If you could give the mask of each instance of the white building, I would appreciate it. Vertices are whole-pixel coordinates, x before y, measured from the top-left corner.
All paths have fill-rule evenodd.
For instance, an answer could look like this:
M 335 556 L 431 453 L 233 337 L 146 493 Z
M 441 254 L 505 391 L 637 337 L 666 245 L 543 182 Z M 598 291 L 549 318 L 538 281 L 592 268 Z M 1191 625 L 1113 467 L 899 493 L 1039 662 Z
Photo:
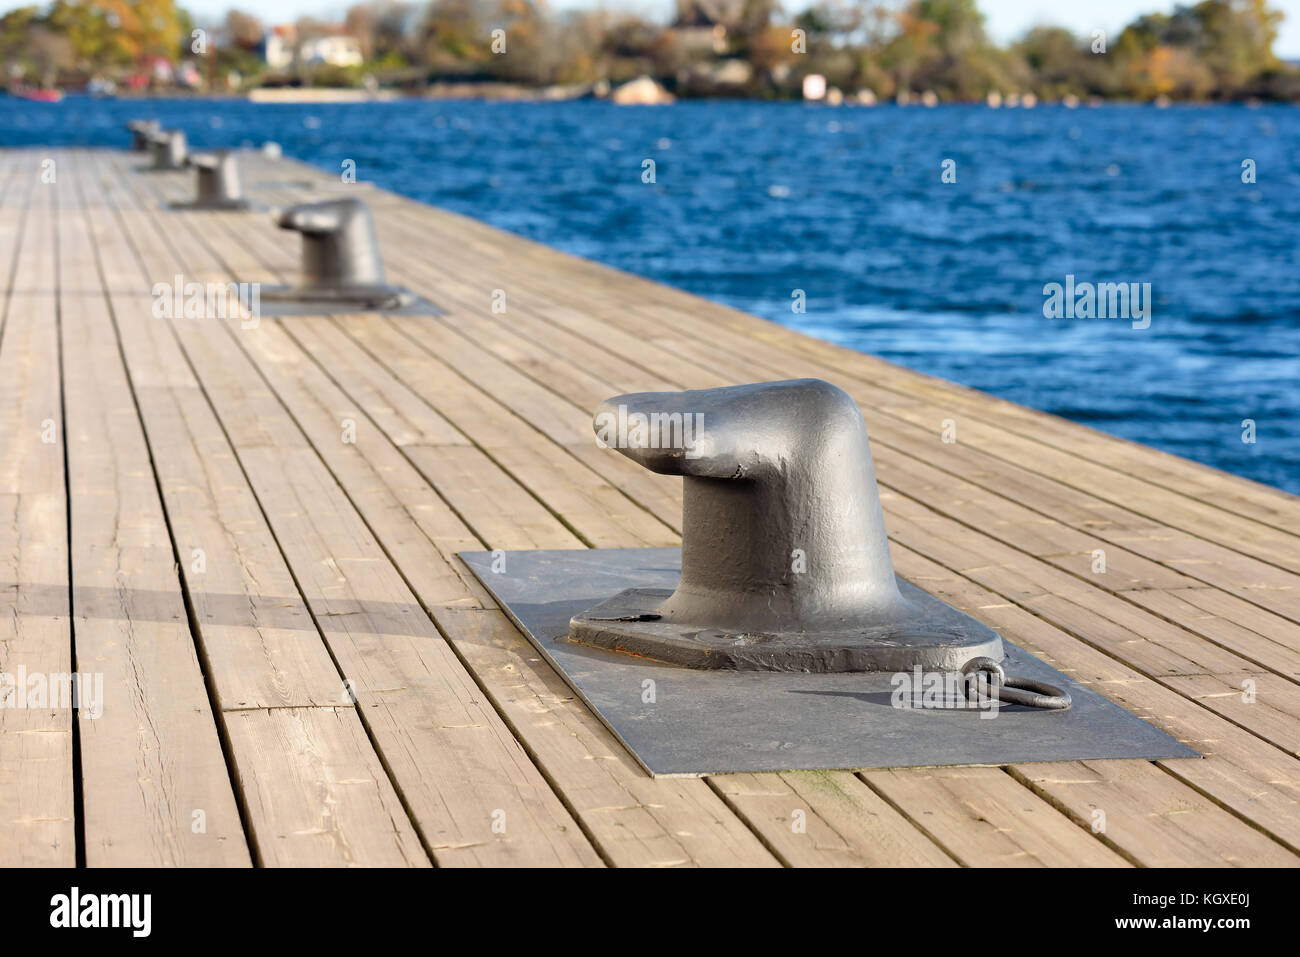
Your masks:
M 268 67 L 274 70 L 285 70 L 292 66 L 294 60 L 295 32 L 292 26 L 278 26 L 268 32 L 265 38 L 265 61 Z
M 306 65 L 328 65 L 340 67 L 359 66 L 365 61 L 359 44 L 355 37 L 343 35 L 334 35 L 304 41 L 299 48 L 300 62 Z

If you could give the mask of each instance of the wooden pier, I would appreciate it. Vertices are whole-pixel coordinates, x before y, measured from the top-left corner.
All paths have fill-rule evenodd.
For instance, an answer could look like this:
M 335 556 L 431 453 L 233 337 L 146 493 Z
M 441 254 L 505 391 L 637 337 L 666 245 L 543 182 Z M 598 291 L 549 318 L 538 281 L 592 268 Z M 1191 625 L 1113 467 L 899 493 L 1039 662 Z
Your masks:
M 0 673 L 102 675 L 102 716 L 55 708 L 0 707 L 0 865 L 819 866 L 1293 866 L 1300 862 L 1300 499 L 872 358 L 368 186 L 349 186 L 301 164 L 249 154 L 242 171 L 250 197 L 267 205 L 360 194 L 373 206 L 389 276 L 445 309 L 445 316 L 226 319 L 155 316 L 156 283 L 293 280 L 300 242 L 261 213 L 171 212 L 166 201 L 190 197 L 193 173 L 139 174 L 140 154 L 41 149 L 0 151 L 0 477 L 0 574 L 10 611 L 0 629 Z M 679 542 L 680 481 L 651 474 L 594 442 L 589 416 L 599 401 L 622 391 L 693 388 L 803 376 L 827 378 L 855 396 L 868 423 L 898 572 L 1204 754 L 1206 758 L 650 779 L 521 636 L 456 557 L 459 550 L 668 546 Z

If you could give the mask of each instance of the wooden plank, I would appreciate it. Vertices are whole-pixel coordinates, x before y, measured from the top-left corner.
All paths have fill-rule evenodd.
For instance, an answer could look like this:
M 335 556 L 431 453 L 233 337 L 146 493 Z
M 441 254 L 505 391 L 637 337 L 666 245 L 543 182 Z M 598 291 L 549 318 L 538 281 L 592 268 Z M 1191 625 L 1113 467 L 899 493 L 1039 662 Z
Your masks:
M 1234 674 L 1209 674 L 1178 676 L 1167 679 L 1166 683 L 1185 697 L 1200 704 L 1291 754 L 1300 755 L 1300 689 L 1292 682 L 1276 676 L 1251 672 L 1241 672 Z
M 1148 761 L 1096 761 L 1023 765 L 1011 772 L 1106 842 L 1119 847 L 1138 865 L 1150 867 L 1300 867 L 1300 858 L 1260 833 L 1242 826 L 1241 821 L 1195 791 L 1189 789 Z
M 95 176 L 86 213 L 90 235 L 96 243 L 117 330 L 151 443 L 166 452 L 154 461 L 172 533 L 179 541 L 202 547 L 198 559 L 187 553 L 180 566 L 241 792 L 256 861 L 286 866 L 365 865 L 387 866 L 430 863 L 353 708 L 351 700 L 222 433 L 167 325 L 152 315 L 152 300 L 123 290 L 149 289 L 152 284 L 122 243 L 109 207 L 125 199 L 116 183 Z M 310 714 L 312 706 L 327 706 L 328 717 Z M 357 787 L 357 775 L 370 775 L 369 787 Z M 333 768 L 349 768 L 350 774 L 330 777 Z M 304 747 L 266 747 L 288 741 Z M 389 834 L 392 840 L 374 841 L 376 834 Z M 324 822 L 318 827 L 304 827 L 306 821 Z
M 993 867 L 1063 866 L 1074 867 L 1124 867 L 1129 862 L 1088 832 L 1063 817 L 1058 810 L 1001 770 L 992 768 L 939 768 L 935 769 L 902 769 L 860 772 L 862 779 L 895 806 L 906 808 L 906 815 L 941 847 L 965 866 Z
M 710 783 L 740 815 L 751 821 L 786 863 L 793 866 L 840 867 L 953 867 L 956 862 L 904 816 L 848 771 L 712 775 Z
M 89 236 L 97 248 L 112 313 L 149 439 L 161 452 L 154 462 L 180 558 L 180 569 L 194 612 L 216 700 L 221 710 L 348 704 L 338 674 L 225 437 L 167 323 L 152 314 L 154 297 L 148 294 L 155 281 L 172 283 L 147 274 L 122 240 L 122 226 L 111 206 L 127 202 L 119 184 L 96 177 L 86 196 Z
M 71 674 L 66 505 L 57 326 L 49 319 L 55 312 L 54 241 L 50 192 L 36 189 L 35 161 L 31 154 L 0 154 L 0 282 L 0 499 L 0 579 L 12 608 L 0 624 L 0 737 L 0 866 L 72 866 L 76 863 L 72 715 L 70 703 L 28 698 L 27 687 L 19 687 L 20 676 L 58 676 Z
M 62 350 L 71 527 L 72 607 L 76 671 L 102 676 L 102 716 L 78 713 L 86 863 L 92 866 L 248 865 L 250 857 L 175 569 L 173 549 L 155 483 L 148 450 L 101 289 L 97 289 L 95 260 L 78 211 L 75 167 L 70 157 L 61 157 L 55 194 L 59 275 L 83 280 L 59 286 L 58 311 Z
M 349 499 L 222 323 L 171 321 L 179 342 L 218 416 L 283 553 L 343 675 L 352 683 L 358 709 L 424 839 L 439 864 L 573 865 L 601 863 L 585 836 L 456 658 Z M 129 223 L 133 240 L 148 260 L 184 271 L 183 242 L 164 247 L 152 224 Z
M 248 811 L 261 865 L 303 867 L 344 866 L 431 866 L 420 841 L 353 709 L 313 707 L 238 711 L 225 716 L 232 747 L 237 754 L 275 756 L 280 766 L 261 761 L 238 764 L 236 781 Z
M 619 866 L 771 867 L 779 862 L 702 779 L 650 778 L 503 615 L 494 609 L 437 612 L 440 624 L 511 723 L 514 730 L 562 792 L 607 859 Z
M 1238 650 L 1245 656 L 1254 659 L 1273 658 L 1278 670 L 1292 677 L 1297 676 L 1296 662 L 1291 656 L 1300 650 L 1300 630 L 1290 621 L 1267 613 L 1234 596 L 1212 588 L 1163 590 L 1126 593 L 1130 600 L 1164 617 L 1182 622 L 1195 622 L 1197 631 L 1212 640 Z
M 500 382 L 499 369 L 463 373 L 460 351 L 428 350 L 395 325 L 379 327 L 355 317 L 340 317 L 339 324 L 371 360 L 460 427 L 505 470 L 517 478 L 527 475 L 527 485 L 592 546 L 611 547 L 631 541 L 647 545 L 668 545 L 678 541 L 674 529 L 680 521 L 680 502 L 647 472 L 617 456 L 589 456 L 596 444 L 575 439 L 561 449 L 528 419 L 528 402 L 514 403 L 514 389 L 481 390 L 479 383 Z M 575 427 L 585 416 L 569 411 L 570 421 Z
M 776 861 L 703 782 L 690 780 L 651 781 L 567 689 L 499 613 L 450 612 L 464 607 L 464 602 L 427 605 L 514 727 L 543 765 L 550 779 L 568 784 L 566 797 L 607 858 L 617 863 L 649 866 L 696 865 L 774 865 Z M 250 344 L 250 350 L 304 428 L 334 420 L 320 410 L 343 401 L 305 361 L 288 361 L 289 340 L 281 329 L 268 327 L 267 350 Z M 367 442 L 357 441 L 356 449 L 377 462 L 389 453 L 375 443 L 381 433 L 366 431 Z M 317 433 L 319 452 L 336 469 L 343 468 L 327 445 L 336 444 L 332 426 Z M 380 539 L 411 537 L 400 523 L 373 519 Z M 397 433 L 422 434 L 427 428 L 417 407 L 405 402 L 411 422 Z M 480 522 L 497 500 L 479 497 L 470 521 Z M 389 477 L 393 469 L 383 468 L 379 474 Z M 337 377 L 337 364 L 330 362 L 329 369 Z M 428 590 L 415 587 L 422 600 Z M 399 558 L 398 563 L 405 570 L 409 562 Z M 329 354 L 312 352 L 319 360 Z M 336 332 L 339 342 L 349 341 Z

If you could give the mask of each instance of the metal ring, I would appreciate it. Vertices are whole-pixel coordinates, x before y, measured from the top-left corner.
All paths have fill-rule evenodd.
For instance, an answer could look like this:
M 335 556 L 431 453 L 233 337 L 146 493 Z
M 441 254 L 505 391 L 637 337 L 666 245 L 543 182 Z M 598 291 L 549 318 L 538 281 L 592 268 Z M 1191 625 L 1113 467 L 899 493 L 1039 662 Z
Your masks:
M 981 700 L 979 680 L 974 676 L 981 673 L 986 673 L 990 675 L 988 684 L 994 687 L 1001 685 L 1006 682 L 1006 675 L 1000 664 L 992 658 L 980 656 L 970 659 L 962 667 L 961 672 L 965 697 L 968 702 L 973 700 L 977 702 Z
M 962 667 L 961 672 L 964 677 L 969 678 L 974 671 L 986 672 L 996 675 L 997 681 L 1001 683 L 1005 682 L 1006 676 L 1001 664 L 989 657 L 975 657 L 967 661 Z
M 1031 707 L 1049 710 L 1065 710 L 1071 707 L 1072 699 L 1068 692 L 1044 682 L 1014 676 L 1006 678 L 996 693 L 1000 700 Z
M 972 687 L 971 676 L 976 673 L 987 673 L 994 677 L 990 681 L 994 691 L 988 698 L 992 700 L 1047 710 L 1064 710 L 1071 707 L 1072 699 L 1068 692 L 1044 682 L 1013 676 L 1007 676 L 999 662 L 987 657 L 975 657 L 964 663 L 961 671 L 965 684 L 968 700 L 971 696 Z M 978 693 L 978 683 L 974 690 Z

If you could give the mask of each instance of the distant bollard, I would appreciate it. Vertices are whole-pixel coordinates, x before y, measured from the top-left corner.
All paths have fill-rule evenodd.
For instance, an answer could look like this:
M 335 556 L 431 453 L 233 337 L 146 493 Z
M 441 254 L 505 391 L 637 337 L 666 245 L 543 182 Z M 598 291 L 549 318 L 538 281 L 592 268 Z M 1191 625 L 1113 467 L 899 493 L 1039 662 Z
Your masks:
M 193 202 L 174 204 L 174 208 L 185 208 L 199 210 L 250 210 L 250 204 L 244 196 L 237 158 L 234 152 L 225 150 L 191 154 L 187 159 L 187 164 L 196 170 L 197 180 L 197 192 Z
M 187 140 L 184 132 L 179 130 L 170 130 L 156 132 L 149 141 L 154 163 L 151 169 L 161 171 L 180 170 L 184 168 L 187 155 Z
M 146 120 L 138 119 L 127 122 L 126 127 L 132 135 L 132 150 L 138 152 L 146 152 L 150 150 L 152 138 L 160 132 L 160 123 L 156 120 Z
M 279 211 L 274 218 L 277 226 L 302 234 L 302 273 L 298 286 L 263 289 L 263 301 L 318 304 L 323 308 L 336 310 L 341 307 L 371 310 L 396 310 L 409 306 L 416 300 L 412 293 L 386 282 L 371 210 L 362 200 L 352 198 L 296 205 Z

